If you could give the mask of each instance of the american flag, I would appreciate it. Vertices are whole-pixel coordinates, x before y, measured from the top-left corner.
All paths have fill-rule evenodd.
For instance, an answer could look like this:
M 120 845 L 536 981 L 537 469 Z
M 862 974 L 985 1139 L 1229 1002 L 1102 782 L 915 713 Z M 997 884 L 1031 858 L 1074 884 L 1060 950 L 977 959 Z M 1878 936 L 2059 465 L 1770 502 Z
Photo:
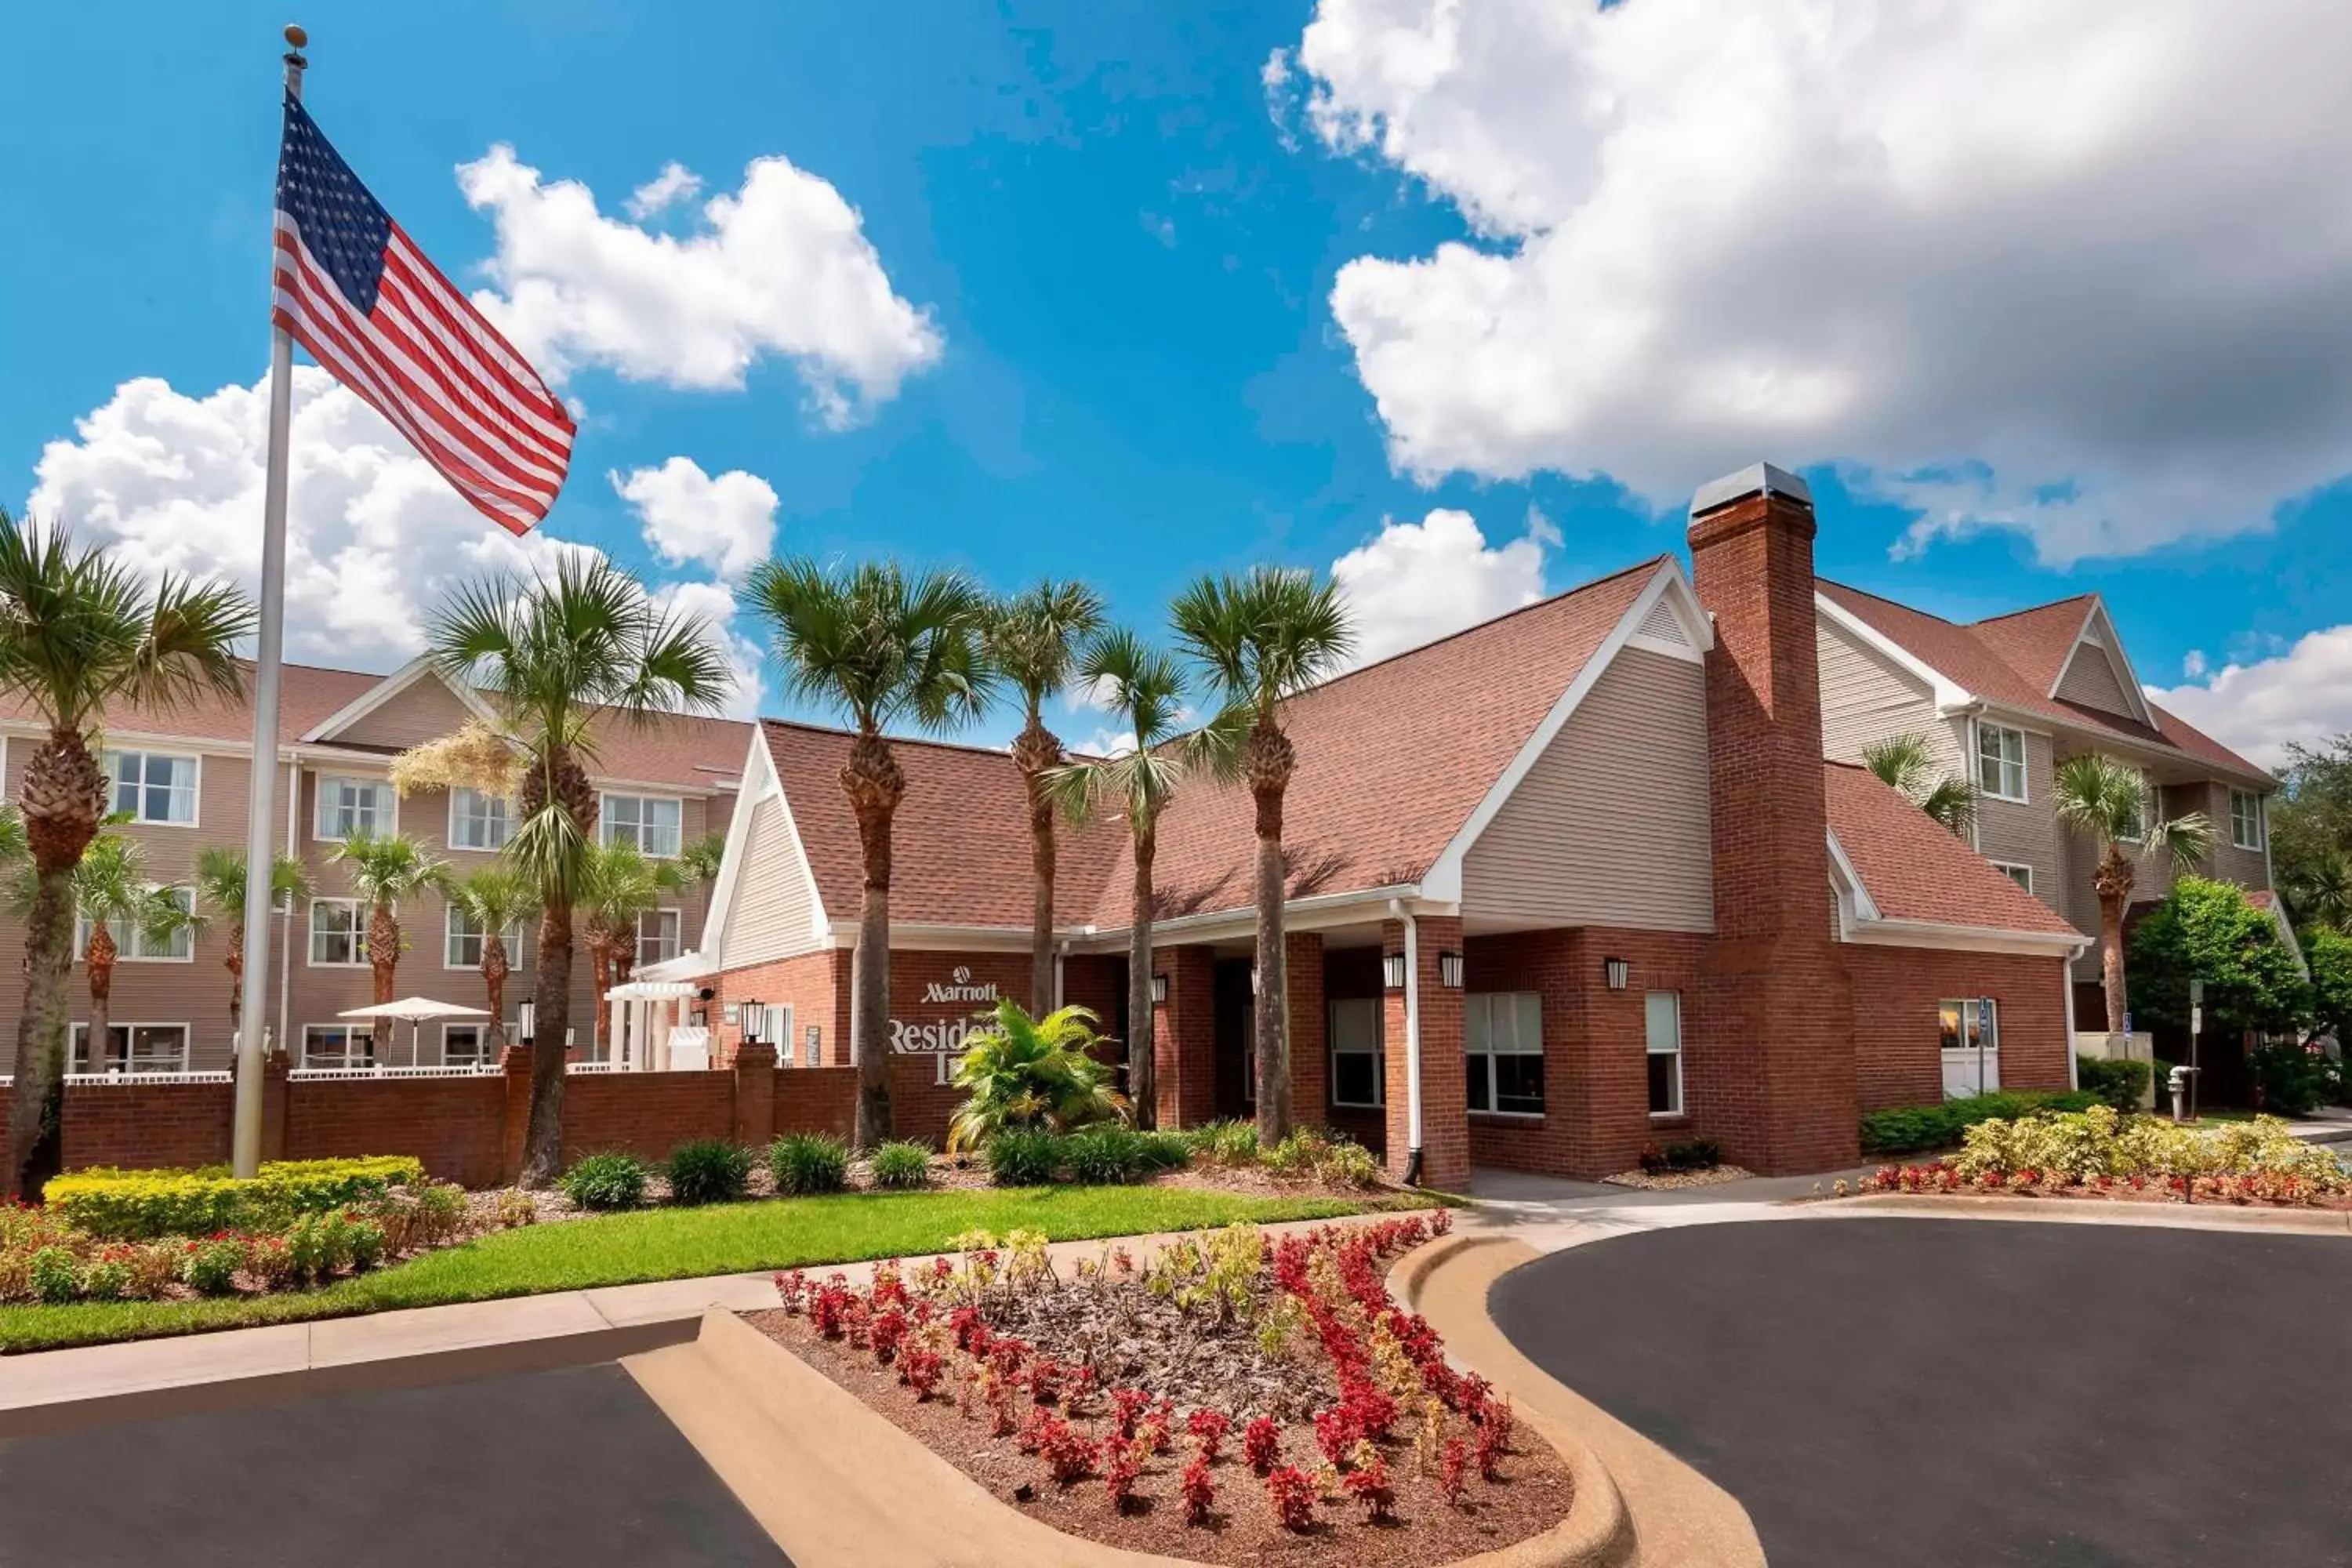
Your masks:
M 349 388 L 377 410 L 478 510 L 514 533 L 524 533 L 544 517 L 565 479 L 575 427 L 572 420 L 529 364 L 425 257 L 342 161 L 296 98 L 288 94 L 277 189 L 273 321 Z

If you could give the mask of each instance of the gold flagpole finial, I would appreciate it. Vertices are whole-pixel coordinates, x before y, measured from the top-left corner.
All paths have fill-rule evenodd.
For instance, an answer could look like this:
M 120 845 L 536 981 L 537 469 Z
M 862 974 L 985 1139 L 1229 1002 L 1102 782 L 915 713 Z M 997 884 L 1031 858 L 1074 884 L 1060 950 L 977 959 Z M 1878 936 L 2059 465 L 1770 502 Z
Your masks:
M 288 24 L 283 30 L 283 35 L 287 43 L 293 48 L 299 50 L 306 47 L 309 41 L 306 29 L 298 24 Z

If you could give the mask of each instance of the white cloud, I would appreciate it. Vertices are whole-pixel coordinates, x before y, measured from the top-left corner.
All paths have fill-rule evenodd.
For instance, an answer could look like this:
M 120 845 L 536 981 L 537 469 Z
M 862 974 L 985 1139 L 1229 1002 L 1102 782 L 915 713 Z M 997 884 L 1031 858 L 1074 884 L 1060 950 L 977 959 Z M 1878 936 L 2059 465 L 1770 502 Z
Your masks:
M 743 633 L 736 619 L 738 607 L 731 591 L 723 584 L 692 581 L 680 581 L 656 585 L 651 594 L 655 603 L 683 616 L 701 617 L 719 639 L 730 671 L 731 688 L 722 709 L 727 717 L 748 720 L 758 715 L 763 653 L 761 645 Z
M 1660 505 L 1754 459 L 1849 462 L 1858 486 L 1920 510 L 1909 547 L 1985 526 L 2021 531 L 2052 563 L 2264 526 L 2276 504 L 2352 472 L 2352 209 L 2340 199 L 2352 144 L 2338 63 L 2352 52 L 2352 7 L 2213 7 L 2198 0 L 2084 0 L 2071 5 L 1773 0 L 1728 10 L 1707 0 L 1656 0 L 1604 7 L 1581 0 L 1324 0 L 1296 56 L 1313 86 L 1308 117 L 1328 147 L 1405 170 L 1464 213 L 1478 237 L 1412 259 L 1360 257 L 1340 269 L 1330 302 L 1387 428 L 1393 462 L 1416 475 L 1609 474 Z
M 290 661 L 385 670 L 423 650 L 425 615 L 458 584 L 500 573 L 521 574 L 593 547 L 538 531 L 518 538 L 481 518 L 372 410 L 317 367 L 295 367 L 284 631 Z M 143 572 L 177 571 L 257 588 L 268 399 L 266 382 L 191 396 L 153 377 L 124 382 L 107 402 L 77 422 L 74 437 L 48 442 L 38 459 L 27 515 L 63 521 L 82 540 L 110 543 Z M 724 635 L 739 683 L 731 709 L 747 713 L 758 703 L 758 648 L 732 630 L 733 599 L 724 584 L 689 581 L 655 585 L 655 596 L 709 616 Z
M 2201 679 L 2208 672 L 2209 667 L 2207 658 L 2202 650 L 2191 648 L 2182 658 L 2182 674 L 2190 681 Z
M 2168 689 L 2147 688 L 2150 699 L 2260 764 L 2274 767 L 2284 764 L 2287 742 L 2309 744 L 2352 731 L 2352 625 L 2341 625 L 2305 634 L 2282 654 L 2242 664 L 2232 661 L 2204 677 Z
M 896 395 L 904 378 L 938 360 L 942 340 L 930 318 L 896 294 L 856 212 L 832 184 L 777 155 L 753 161 L 739 191 L 706 201 L 701 230 L 685 237 L 657 233 L 600 214 L 593 192 L 574 181 L 546 182 L 503 143 L 457 171 L 466 198 L 495 221 L 499 248 L 485 268 L 498 287 L 475 299 L 545 374 L 559 378 L 584 364 L 607 366 L 626 378 L 694 389 L 738 389 L 761 356 L 776 353 L 793 360 L 825 424 L 840 428 Z
M 642 222 L 678 202 L 690 199 L 700 192 L 703 183 L 702 178 L 675 160 L 666 163 L 655 180 L 636 188 L 625 203 L 625 208 L 632 218 Z
M 686 456 L 674 456 L 661 466 L 607 474 L 614 489 L 638 513 L 646 542 L 667 564 L 700 563 L 726 581 L 739 580 L 771 552 L 775 535 L 778 496 L 765 479 L 743 470 L 728 470 L 713 478 Z
M 1389 521 L 1375 538 L 1337 559 L 1331 572 L 1351 613 L 1357 637 L 1356 662 L 1367 663 L 1431 641 L 1543 597 L 1546 548 L 1559 543 L 1559 532 L 1541 513 L 1530 509 L 1527 534 L 1500 547 L 1490 547 L 1473 516 L 1461 510 L 1433 509 L 1421 522 Z

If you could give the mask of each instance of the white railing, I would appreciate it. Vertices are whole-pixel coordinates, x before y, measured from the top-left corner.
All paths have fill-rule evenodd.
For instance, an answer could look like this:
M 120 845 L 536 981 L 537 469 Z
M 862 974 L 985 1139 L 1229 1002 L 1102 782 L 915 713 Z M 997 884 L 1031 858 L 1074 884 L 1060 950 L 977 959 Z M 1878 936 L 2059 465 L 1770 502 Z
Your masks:
M 607 1074 L 629 1070 L 627 1065 L 612 1059 L 570 1060 L 566 1064 L 566 1074 Z
M 499 1063 L 466 1064 L 397 1066 L 371 1065 L 336 1068 L 299 1068 L 289 1070 L 289 1081 L 319 1081 L 493 1077 L 503 1071 Z
M 140 1084 L 226 1084 L 233 1081 L 233 1074 L 227 1070 L 197 1070 L 194 1071 L 70 1072 L 65 1075 L 64 1081 L 68 1086 L 101 1086 Z

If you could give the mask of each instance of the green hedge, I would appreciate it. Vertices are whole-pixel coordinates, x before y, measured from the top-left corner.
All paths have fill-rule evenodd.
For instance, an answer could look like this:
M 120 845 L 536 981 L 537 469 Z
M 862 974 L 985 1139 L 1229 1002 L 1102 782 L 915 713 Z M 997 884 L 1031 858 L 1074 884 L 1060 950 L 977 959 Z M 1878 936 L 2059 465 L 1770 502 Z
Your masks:
M 1866 1154 L 1883 1155 L 1944 1148 L 1958 1143 L 1966 1128 L 1988 1119 L 2021 1117 L 2045 1110 L 2079 1111 L 2101 1102 L 2101 1096 L 2087 1092 L 1997 1091 L 1929 1105 L 1898 1108 L 1866 1114 L 1861 1118 L 1861 1147 Z
M 2150 1081 L 2151 1068 L 2148 1062 L 2077 1055 L 2077 1083 L 2082 1090 L 2114 1107 L 2120 1113 L 2127 1115 L 2141 1110 L 2142 1098 Z
M 190 1170 L 130 1170 L 94 1168 L 51 1179 L 46 1189 L 45 1205 L 84 1233 L 107 1239 L 137 1240 L 163 1236 L 204 1237 L 226 1230 L 281 1228 L 300 1215 L 323 1213 L 383 1194 L 393 1186 L 422 1184 L 425 1174 L 420 1161 L 404 1155 L 264 1163 L 255 1178 L 237 1180 L 224 1166 Z

